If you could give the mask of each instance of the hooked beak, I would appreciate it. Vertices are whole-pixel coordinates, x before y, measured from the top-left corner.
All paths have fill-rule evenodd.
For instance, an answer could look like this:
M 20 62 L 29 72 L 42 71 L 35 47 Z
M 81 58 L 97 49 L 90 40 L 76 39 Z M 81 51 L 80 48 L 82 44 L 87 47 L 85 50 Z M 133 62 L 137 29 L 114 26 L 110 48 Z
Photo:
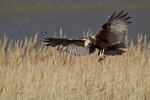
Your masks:
M 87 46 L 88 49 L 91 45 L 90 42 Z
M 90 46 L 90 44 L 88 44 L 87 47 L 88 49 Z

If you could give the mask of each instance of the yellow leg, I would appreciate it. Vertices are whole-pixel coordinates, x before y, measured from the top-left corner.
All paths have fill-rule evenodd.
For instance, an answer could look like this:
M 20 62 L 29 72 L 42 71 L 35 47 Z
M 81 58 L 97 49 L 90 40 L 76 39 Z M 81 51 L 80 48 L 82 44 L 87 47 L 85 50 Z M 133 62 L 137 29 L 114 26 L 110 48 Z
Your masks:
M 106 50 L 102 49 L 104 50 L 100 50 L 99 60 L 102 61 L 104 58 L 104 51 Z
M 100 58 L 104 56 L 104 49 L 102 50 L 100 50 L 100 55 L 99 56 Z

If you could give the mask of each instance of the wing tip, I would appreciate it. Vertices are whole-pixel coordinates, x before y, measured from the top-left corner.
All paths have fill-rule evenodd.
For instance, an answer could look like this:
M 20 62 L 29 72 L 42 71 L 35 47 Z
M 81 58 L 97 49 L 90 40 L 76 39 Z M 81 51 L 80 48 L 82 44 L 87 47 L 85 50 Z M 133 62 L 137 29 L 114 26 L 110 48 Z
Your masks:
M 116 19 L 116 20 L 120 19 L 125 21 L 131 18 L 129 15 L 129 17 L 125 17 L 129 14 L 124 12 L 126 11 L 122 10 L 116 15 L 116 12 L 114 12 L 108 21 L 109 22 L 111 22 Z
M 123 11 L 122 9 L 120 13 L 124 13 L 124 9 Z

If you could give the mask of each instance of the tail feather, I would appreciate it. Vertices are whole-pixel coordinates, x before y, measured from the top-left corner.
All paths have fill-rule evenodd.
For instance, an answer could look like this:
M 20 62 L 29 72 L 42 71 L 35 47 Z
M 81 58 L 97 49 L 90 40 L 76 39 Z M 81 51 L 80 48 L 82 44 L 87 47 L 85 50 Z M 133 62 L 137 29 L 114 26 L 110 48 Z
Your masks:
M 113 45 L 111 49 L 106 51 L 105 50 L 105 55 L 121 55 L 126 51 L 119 49 L 122 48 L 126 48 L 126 44 L 122 43 L 118 43 L 118 44 Z

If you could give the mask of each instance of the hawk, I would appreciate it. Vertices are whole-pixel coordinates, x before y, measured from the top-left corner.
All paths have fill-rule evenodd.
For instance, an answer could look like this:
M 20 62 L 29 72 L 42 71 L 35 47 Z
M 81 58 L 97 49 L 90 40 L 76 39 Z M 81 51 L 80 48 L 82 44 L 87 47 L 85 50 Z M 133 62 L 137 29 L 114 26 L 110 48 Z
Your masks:
M 121 44 L 121 41 L 123 34 L 127 31 L 129 26 L 132 22 L 128 21 L 131 17 L 127 17 L 128 13 L 124 13 L 124 11 L 119 12 L 121 13 L 116 14 L 116 12 L 114 12 L 108 21 L 104 24 L 103 25 L 100 31 L 99 31 L 94 35 L 88 38 L 75 39 L 57 38 L 49 37 L 45 36 L 41 31 L 42 37 L 42 41 L 46 43 L 46 46 L 50 46 L 54 47 L 57 46 L 57 50 L 65 51 L 66 52 L 74 56 L 83 56 L 88 55 L 92 53 L 97 49 L 99 50 L 98 54 L 100 57 L 99 59 L 100 61 L 104 59 L 104 55 L 121 55 L 126 51 L 124 51 L 120 48 L 124 48 L 127 46 L 122 42 Z M 47 34 L 46 31 L 45 34 Z

